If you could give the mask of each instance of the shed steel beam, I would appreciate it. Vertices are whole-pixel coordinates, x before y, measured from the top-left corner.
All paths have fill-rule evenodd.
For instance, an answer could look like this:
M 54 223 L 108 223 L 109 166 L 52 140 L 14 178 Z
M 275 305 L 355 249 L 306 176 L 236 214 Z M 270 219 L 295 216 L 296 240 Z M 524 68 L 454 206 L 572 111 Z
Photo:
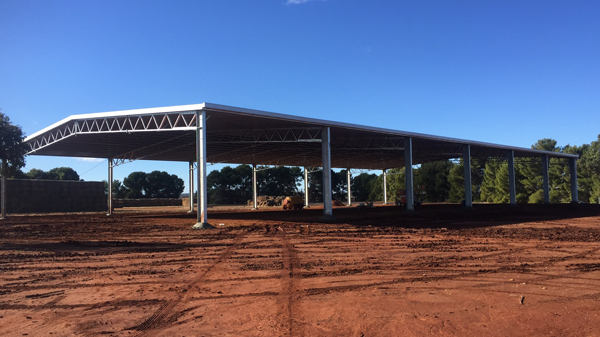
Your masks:
M 405 170 L 406 192 L 406 210 L 410 212 L 414 210 L 414 203 L 413 180 L 412 157 L 412 137 L 406 137 L 404 142 L 405 150 L 405 155 L 404 153 L 405 161 Z
M 114 165 L 113 158 L 109 158 L 108 161 L 108 210 L 107 215 L 112 215 L 113 211 L 113 169 Z
M 507 150 L 508 168 L 509 193 L 510 204 L 512 205 L 516 205 L 516 182 L 515 178 L 514 157 L 514 151 L 512 150 Z
M 321 130 L 320 126 L 311 128 L 296 128 L 274 129 L 250 130 L 230 130 L 224 133 L 215 133 L 209 135 L 209 140 L 211 144 L 216 143 L 249 143 L 290 142 L 321 142 L 319 135 Z
M 347 168 L 347 196 L 348 200 L 347 205 L 350 206 L 352 205 L 351 188 L 351 180 L 352 174 L 350 168 Z
M 188 213 L 193 213 L 194 209 L 194 162 L 190 161 L 189 164 L 189 209 Z
M 322 182 L 324 212 L 321 219 L 327 221 L 334 219 L 332 212 L 332 202 L 331 167 L 331 160 L 330 137 L 330 127 L 323 127 L 321 132 L 322 140 L 322 168 L 323 166 L 322 176 L 323 184 Z
M 472 193 L 471 170 L 470 146 L 470 145 L 465 144 L 463 147 L 463 152 L 464 174 L 464 178 L 465 200 L 465 208 L 472 208 Z
M 251 209 L 256 210 L 257 208 L 257 171 L 256 164 L 253 164 L 252 167 L 253 175 L 252 175 L 253 195 L 253 208 Z
M 548 156 L 544 154 L 541 158 L 542 164 L 543 189 L 544 201 L 545 204 L 549 204 L 550 202 L 549 185 L 549 160 Z
M 309 170 L 308 172 L 308 167 L 304 167 L 304 183 L 305 201 L 305 207 L 307 208 L 311 207 L 309 205 L 309 183 L 308 176 Z
M 384 204 L 387 204 L 387 170 L 384 169 L 383 172 L 383 198 Z
M 6 193 L 6 188 L 7 180 L 6 178 L 3 174 L 0 179 L 1 179 L 1 188 L 0 186 L 1 192 L 0 190 L 1 196 L 0 195 L 1 201 L 1 202 L 0 209 L 1 207 L 0 214 L 0 219 L 6 219 L 6 198 L 7 200 Z
M 578 188 L 577 175 L 576 158 L 570 158 L 570 165 L 571 195 L 572 203 L 577 203 L 579 202 L 578 197 Z
M 208 223 L 207 210 L 207 187 L 206 164 L 206 116 L 204 111 L 196 111 L 196 120 L 198 121 L 196 127 L 196 142 L 197 164 L 197 174 L 198 188 L 197 201 L 198 205 L 197 210 L 197 223 L 192 227 L 195 229 L 210 229 L 215 228 Z

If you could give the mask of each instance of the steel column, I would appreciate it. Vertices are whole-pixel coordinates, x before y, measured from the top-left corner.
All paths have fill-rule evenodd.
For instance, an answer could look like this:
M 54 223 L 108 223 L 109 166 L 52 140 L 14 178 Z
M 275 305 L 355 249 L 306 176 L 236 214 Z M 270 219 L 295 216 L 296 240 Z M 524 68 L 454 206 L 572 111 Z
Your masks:
M 405 169 L 406 191 L 406 211 L 414 211 L 414 200 L 413 181 L 412 158 L 412 137 L 404 137 L 405 161 Z
M 207 187 L 206 164 L 206 116 L 204 111 L 196 111 L 196 141 L 197 175 L 198 188 L 197 199 L 197 223 L 192 227 L 195 229 L 210 229 L 214 227 L 207 223 Z
M 193 213 L 194 209 L 194 162 L 190 161 L 189 164 L 189 204 L 190 202 L 188 214 L 189 213 Z
M 306 167 L 304 167 L 304 183 L 305 201 L 305 208 L 309 208 L 309 191 L 308 168 Z
M 384 204 L 387 204 L 387 174 L 385 168 L 383 171 L 383 198 Z
M 6 187 L 7 181 L 6 177 L 2 174 L 1 181 L 1 188 L 0 194 L 1 192 L 1 203 L 0 207 L 1 207 L 0 215 L 0 219 L 6 219 Z
M 113 162 L 113 158 L 109 158 L 108 161 L 108 211 L 107 215 L 112 215 L 113 211 L 113 170 L 114 166 Z
M 468 208 L 472 208 L 472 193 L 471 170 L 470 149 L 470 145 L 465 144 L 463 147 L 463 152 L 464 174 L 464 178 L 465 204 L 464 206 Z
M 351 172 L 349 168 L 347 170 L 347 196 L 348 200 L 347 205 L 350 206 L 351 206 L 352 203 L 351 198 Z
M 578 196 L 577 175 L 576 158 L 570 158 L 570 165 L 571 187 L 571 195 L 572 203 L 579 203 Z
M 257 172 L 256 165 L 254 164 L 252 165 L 253 173 L 252 179 L 253 189 L 253 208 L 251 209 L 256 210 L 257 208 Z
M 322 163 L 323 167 L 322 176 L 323 184 L 322 182 L 323 200 L 323 215 L 320 219 L 326 220 L 330 220 L 333 218 L 332 209 L 331 165 L 330 140 L 330 127 L 323 127 L 321 132 L 322 140 Z
M 508 150 L 507 152 L 508 166 L 508 174 L 509 188 L 509 192 L 510 204 L 512 205 L 516 205 L 516 182 L 515 178 L 514 159 L 514 151 L 512 150 Z
M 551 203 L 550 202 L 549 185 L 549 159 L 547 154 L 543 154 L 541 159 L 542 161 L 542 167 L 543 187 L 544 203 L 547 204 Z

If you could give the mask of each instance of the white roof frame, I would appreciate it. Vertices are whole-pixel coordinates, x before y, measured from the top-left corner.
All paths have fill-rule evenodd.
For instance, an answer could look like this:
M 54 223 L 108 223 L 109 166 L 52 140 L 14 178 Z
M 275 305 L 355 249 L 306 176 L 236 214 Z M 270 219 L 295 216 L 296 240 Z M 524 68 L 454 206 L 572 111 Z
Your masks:
M 332 167 L 366 169 L 386 169 L 404 166 L 403 140 L 407 137 L 413 138 L 413 164 L 462 157 L 462 145 L 471 145 L 471 157 L 505 157 L 508 150 L 513 151 L 516 157 L 530 157 L 579 158 L 575 155 L 553 152 L 410 132 L 261 111 L 209 103 L 144 109 L 73 115 L 49 126 L 29 136 L 24 141 L 29 144 L 31 155 L 107 158 L 126 160 L 150 160 L 195 161 L 195 111 L 205 111 L 207 116 L 207 149 L 209 162 L 321 167 L 320 129 L 328 126 L 331 131 Z

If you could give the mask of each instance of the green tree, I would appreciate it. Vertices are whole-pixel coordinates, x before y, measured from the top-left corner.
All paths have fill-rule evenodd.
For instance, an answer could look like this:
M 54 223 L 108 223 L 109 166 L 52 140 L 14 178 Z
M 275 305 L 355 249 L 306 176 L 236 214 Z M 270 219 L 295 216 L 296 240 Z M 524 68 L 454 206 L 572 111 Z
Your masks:
M 45 179 L 47 180 L 52 179 L 48 173 L 40 169 L 32 168 L 34 169 L 29 170 L 26 174 L 29 179 Z
M 280 166 L 262 170 L 258 172 L 257 177 L 258 187 L 261 195 L 280 196 L 300 195 L 299 183 L 303 175 L 302 170 L 298 167 L 290 167 Z
M 543 203 L 543 174 L 541 161 L 530 158 L 517 158 L 515 161 L 515 169 L 519 171 L 520 176 L 518 180 L 522 186 L 522 190 L 518 193 L 521 200 L 526 198 L 529 203 Z M 557 152 L 561 150 L 557 145 L 556 139 L 544 138 L 536 142 L 531 148 L 537 150 Z M 557 160 L 553 158 L 549 161 L 549 183 L 551 191 L 555 190 L 557 183 L 557 167 L 556 169 Z M 556 193 L 552 192 L 550 194 L 556 196 Z M 552 201 L 556 202 L 556 200 L 550 200 Z
M 6 178 L 13 177 L 19 169 L 25 166 L 25 158 L 27 151 L 27 145 L 22 141 L 25 137 L 21 127 L 12 124 L 8 116 L 0 112 L 0 144 L 2 145 L 0 148 L 0 158 L 1 164 L 0 171 L 0 175 Z
M 417 186 L 423 186 L 421 189 L 425 191 L 425 200 L 432 202 L 443 202 L 448 199 L 450 190 L 450 184 L 448 180 L 448 175 L 453 164 L 449 161 L 437 161 L 433 162 L 423 164 L 415 171 L 414 180 L 414 184 Z
M 598 204 L 600 196 L 600 135 L 598 135 L 598 139 L 587 146 L 582 146 L 581 152 L 581 156 L 578 162 L 578 171 L 579 183 L 580 191 L 583 190 L 580 200 Z
M 77 181 L 81 180 L 77 172 L 73 169 L 69 167 L 57 167 L 59 168 L 54 168 L 49 171 L 48 170 L 48 175 L 53 178 L 50 179 L 59 180 L 68 180 Z
M 458 164 L 453 164 L 448 175 L 448 179 L 450 184 L 449 201 L 456 202 L 461 202 L 464 198 L 464 163 L 461 157 Z M 484 176 L 484 172 L 487 159 L 471 158 L 471 174 L 472 196 L 473 202 L 481 201 L 481 189 Z
M 252 197 L 252 167 L 248 165 L 240 165 L 234 168 L 226 166 L 220 170 L 215 170 L 210 173 L 207 178 L 208 188 L 207 186 L 209 202 L 213 204 L 239 204 L 244 202 Z
M 352 194 L 355 200 L 362 201 L 367 201 L 373 187 L 373 182 L 376 181 L 378 176 L 375 174 L 362 173 L 352 178 L 351 182 L 351 186 Z
M 50 170 L 46 172 L 40 169 L 33 168 L 27 172 L 26 176 L 30 179 L 60 180 L 68 180 L 79 181 L 80 178 L 77 172 L 73 169 L 69 167 L 58 167 Z
M 500 166 L 500 162 L 495 160 L 488 160 L 485 165 L 484 173 L 482 181 L 481 188 L 480 200 L 483 202 L 493 203 L 496 197 L 499 192 L 496 185 L 496 176 L 498 173 Z
M 150 198 L 179 198 L 184 189 L 184 181 L 176 175 L 172 174 L 171 175 L 164 171 L 153 171 L 146 175 L 146 183 L 143 188 L 145 197 Z
M 126 198 L 138 199 L 144 197 L 144 192 L 143 192 L 147 182 L 147 175 L 145 172 L 137 171 L 131 173 L 128 177 L 124 178 L 123 183 L 127 189 L 127 193 Z
M 396 201 L 396 197 L 401 191 L 405 191 L 406 187 L 406 177 L 404 168 L 396 168 L 388 170 L 387 175 L 387 179 L 388 201 Z M 383 197 L 382 184 L 379 184 L 381 191 L 381 197 Z
M 113 191 L 112 189 L 113 198 L 119 198 L 117 199 L 127 198 L 127 192 L 128 192 L 127 188 L 123 185 L 121 181 L 117 180 L 113 180 Z M 107 180 L 103 180 L 104 186 L 105 195 L 108 196 L 108 190 L 109 188 Z
M 26 173 L 24 173 L 21 169 L 17 169 L 15 175 L 14 173 L 14 178 L 19 179 L 29 179 L 29 178 Z

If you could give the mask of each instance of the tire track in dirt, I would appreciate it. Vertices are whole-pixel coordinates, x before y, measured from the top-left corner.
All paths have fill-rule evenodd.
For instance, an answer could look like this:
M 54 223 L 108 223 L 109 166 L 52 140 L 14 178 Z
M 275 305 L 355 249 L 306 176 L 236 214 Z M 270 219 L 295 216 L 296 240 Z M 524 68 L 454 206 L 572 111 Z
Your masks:
M 282 277 L 282 289 L 279 301 L 282 308 L 282 316 L 285 320 L 284 326 L 287 325 L 287 327 L 285 335 L 292 336 L 303 336 L 302 326 L 297 323 L 300 312 L 299 304 L 301 298 L 300 277 L 301 279 L 300 268 L 300 263 L 294 246 L 284 234 L 280 234 L 279 237 L 281 242 L 283 254 L 282 258 L 283 262 Z
M 167 302 L 163 305 L 149 318 L 139 325 L 126 329 L 129 330 L 136 330 L 140 332 L 135 336 L 163 336 L 160 331 L 166 328 L 178 318 L 182 313 L 179 307 L 182 302 L 191 297 L 190 290 L 201 281 L 218 265 L 229 258 L 232 254 L 240 245 L 242 240 L 247 236 L 247 232 L 242 232 L 235 237 L 233 243 L 224 250 L 214 262 L 207 267 L 205 271 L 200 273 L 185 286 L 184 292 L 178 292 L 178 297 Z

